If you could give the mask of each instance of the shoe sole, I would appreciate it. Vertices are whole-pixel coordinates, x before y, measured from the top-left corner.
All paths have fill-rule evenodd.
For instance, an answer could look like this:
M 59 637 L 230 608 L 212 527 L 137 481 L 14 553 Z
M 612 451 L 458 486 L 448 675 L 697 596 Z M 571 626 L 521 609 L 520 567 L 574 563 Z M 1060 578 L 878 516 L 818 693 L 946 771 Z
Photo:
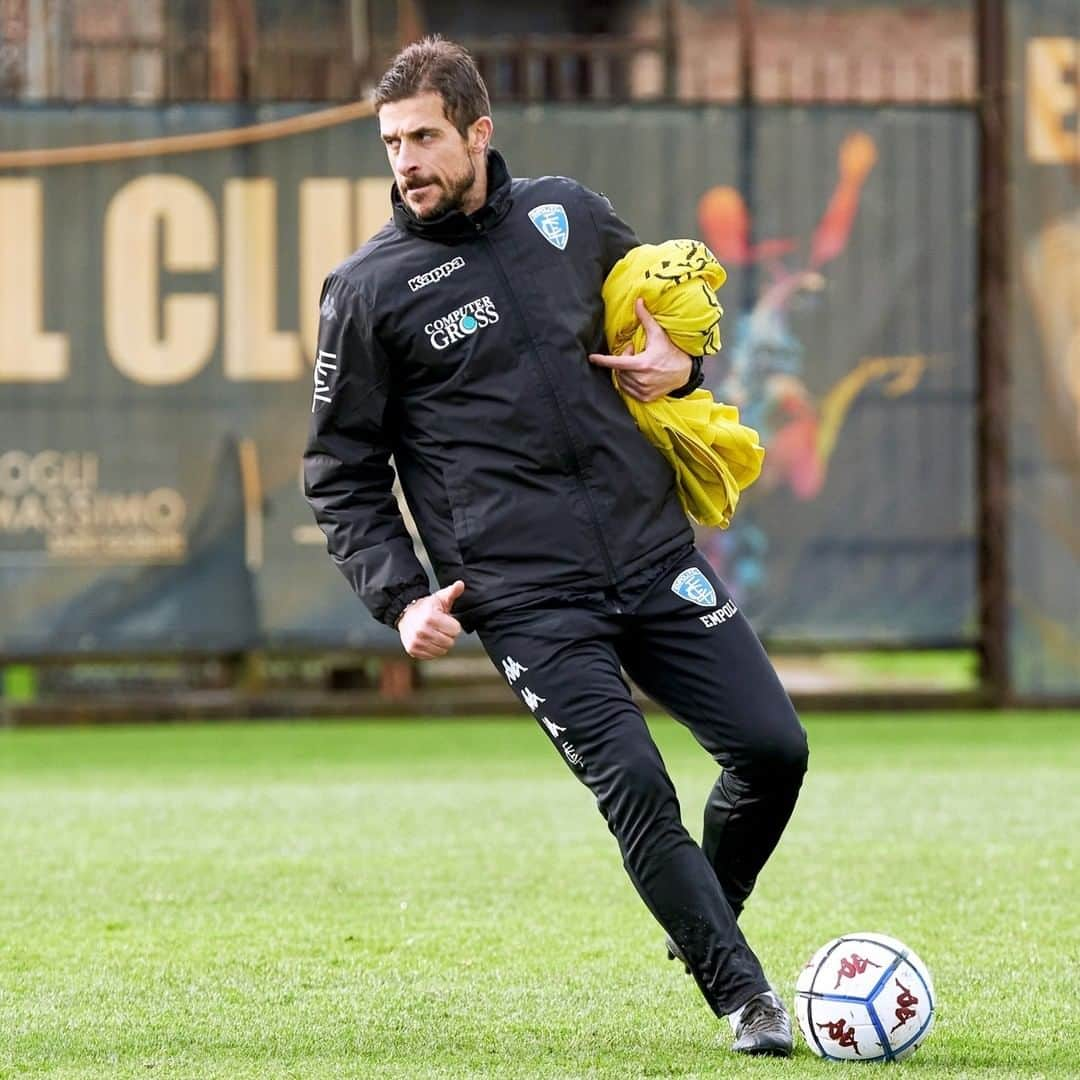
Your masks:
M 775 1049 L 734 1050 L 735 1053 L 745 1056 L 769 1057 L 780 1058 L 791 1058 L 793 1050 L 788 1049 Z

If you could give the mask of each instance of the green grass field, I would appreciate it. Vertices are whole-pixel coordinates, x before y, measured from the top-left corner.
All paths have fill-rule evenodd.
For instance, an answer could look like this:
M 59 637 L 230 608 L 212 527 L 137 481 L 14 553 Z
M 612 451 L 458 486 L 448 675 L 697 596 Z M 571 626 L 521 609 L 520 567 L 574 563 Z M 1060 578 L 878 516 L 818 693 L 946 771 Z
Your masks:
M 681 969 L 663 958 L 663 936 L 625 880 L 616 848 L 590 798 L 527 718 L 502 722 L 172 726 L 144 729 L 0 732 L 0 1077 L 499 1077 L 826 1076 L 857 1067 L 820 1062 L 801 1044 L 792 1061 L 742 1060 L 728 1053 L 729 1032 L 712 1016 Z M 744 915 L 744 927 L 787 1001 L 802 963 L 819 944 L 842 931 L 880 930 L 917 948 L 936 978 L 939 1025 L 921 1051 L 895 1069 L 923 1077 L 1080 1076 L 1080 884 L 1075 863 L 1080 820 L 1080 716 L 1044 714 L 808 718 L 812 765 L 796 817 Z M 667 720 L 652 725 L 681 795 L 685 818 L 695 835 L 713 767 L 686 732 Z

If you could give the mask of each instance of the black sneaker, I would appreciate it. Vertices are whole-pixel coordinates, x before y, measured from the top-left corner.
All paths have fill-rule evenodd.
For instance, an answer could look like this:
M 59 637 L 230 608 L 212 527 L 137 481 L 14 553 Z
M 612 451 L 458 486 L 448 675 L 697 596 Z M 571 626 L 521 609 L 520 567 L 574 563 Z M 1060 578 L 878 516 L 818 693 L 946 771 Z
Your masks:
M 752 1055 L 786 1057 L 792 1056 L 793 1039 L 790 1019 L 786 1010 L 772 991 L 759 994 L 750 1000 L 742 1009 L 735 1032 L 736 1038 L 732 1048 L 734 1052 Z

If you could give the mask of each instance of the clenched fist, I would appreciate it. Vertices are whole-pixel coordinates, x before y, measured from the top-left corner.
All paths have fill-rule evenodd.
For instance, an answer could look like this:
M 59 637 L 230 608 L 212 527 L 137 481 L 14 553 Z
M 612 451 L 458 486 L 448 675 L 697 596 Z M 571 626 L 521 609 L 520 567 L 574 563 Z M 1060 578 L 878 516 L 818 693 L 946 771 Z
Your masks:
M 450 612 L 454 603 L 465 592 L 465 583 L 459 580 L 444 588 L 411 604 L 400 617 L 397 626 L 402 643 L 409 656 L 419 659 L 434 659 L 444 655 L 451 649 L 462 630 L 460 623 Z

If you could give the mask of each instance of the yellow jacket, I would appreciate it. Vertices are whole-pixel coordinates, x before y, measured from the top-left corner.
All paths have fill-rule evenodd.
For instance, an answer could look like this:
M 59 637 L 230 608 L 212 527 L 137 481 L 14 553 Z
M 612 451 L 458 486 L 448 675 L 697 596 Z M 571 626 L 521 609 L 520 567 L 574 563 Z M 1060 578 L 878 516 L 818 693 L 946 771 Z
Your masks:
M 739 423 L 738 408 L 715 402 L 710 392 L 700 388 L 683 398 L 667 397 L 645 404 L 619 391 L 641 432 L 668 459 L 675 472 L 678 495 L 687 514 L 700 525 L 727 527 L 742 491 L 760 475 L 764 454 L 756 431 Z M 633 307 L 638 296 L 677 347 L 691 355 L 711 355 L 720 348 L 719 323 L 723 312 L 715 293 L 726 280 L 726 272 L 705 245 L 693 240 L 672 240 L 660 245 L 642 245 L 630 251 L 612 269 L 603 286 L 606 337 L 612 354 L 622 353 L 632 342 L 636 354 L 645 350 L 646 336 Z

